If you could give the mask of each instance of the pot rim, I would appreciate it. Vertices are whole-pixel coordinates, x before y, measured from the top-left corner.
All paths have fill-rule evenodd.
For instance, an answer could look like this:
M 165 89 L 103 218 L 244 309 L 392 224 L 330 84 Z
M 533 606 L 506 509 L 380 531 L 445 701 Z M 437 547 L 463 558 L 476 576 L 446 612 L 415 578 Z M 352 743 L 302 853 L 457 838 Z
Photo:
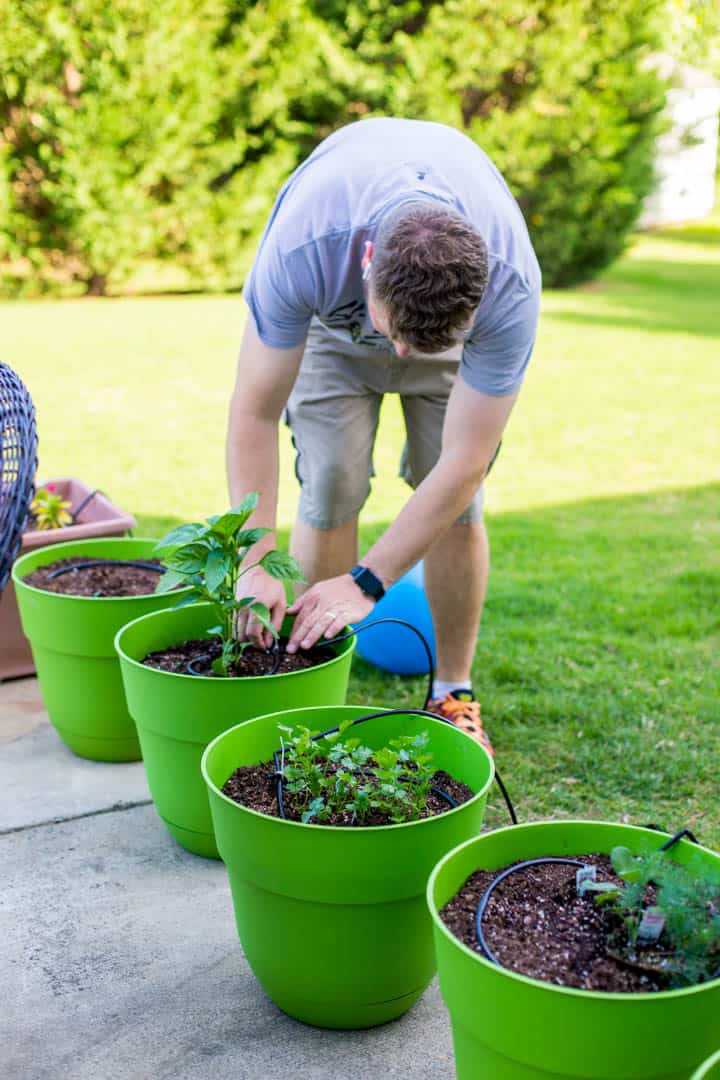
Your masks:
M 69 540 L 45 545 L 28 550 L 15 560 L 12 569 L 11 578 L 16 588 L 21 588 L 38 595 L 49 598 L 48 602 L 52 603 L 72 601 L 98 603 L 126 603 L 130 601 L 143 600 L 160 595 L 155 592 L 146 593 L 130 596 L 98 597 L 52 592 L 27 583 L 20 573 L 25 562 L 38 557 L 40 553 L 47 551 L 49 555 L 48 563 L 52 563 L 64 557 L 62 548 L 75 548 L 79 545 L 93 547 L 110 543 L 135 544 L 142 542 L 157 544 L 157 539 L 150 537 L 112 537 L 107 536 Z M 189 586 L 172 591 L 180 598 L 189 592 Z M 47 563 L 42 563 L 32 569 L 38 569 Z
M 720 1064 L 720 1049 L 719 1049 L 709 1057 L 703 1060 L 696 1071 L 689 1080 L 701 1080 L 710 1075 L 710 1072 L 715 1066 Z
M 484 747 L 466 733 L 440 719 L 427 718 L 429 724 L 437 723 L 452 729 L 457 737 L 465 739 L 484 755 L 490 767 L 489 775 L 483 787 L 465 802 L 441 814 L 408 822 L 371 826 L 340 826 L 292 821 L 266 814 L 236 802 L 225 795 L 208 774 L 207 760 L 214 746 L 226 736 L 259 720 L 274 716 L 290 716 L 323 707 L 312 706 L 291 710 L 282 710 L 256 717 L 236 725 L 219 734 L 206 747 L 201 758 L 201 770 L 204 781 L 214 794 L 239 812 L 248 814 L 267 822 L 275 822 L 279 826 L 325 833 L 353 835 L 377 834 L 382 830 L 398 830 L 428 825 L 446 819 L 472 805 L 482 797 L 486 797 L 495 777 L 494 760 Z M 366 706 L 347 705 L 326 707 L 337 711 L 341 709 L 355 710 Z
M 176 608 L 167 608 L 162 610 L 146 613 L 124 624 L 117 632 L 114 639 L 114 647 L 117 654 L 122 661 L 145 671 L 149 671 L 166 678 L 188 679 L 201 684 L 210 682 L 217 684 L 220 680 L 224 684 L 241 683 L 253 684 L 268 678 L 283 679 L 302 675 L 309 671 L 321 671 L 338 662 L 354 651 L 356 640 L 355 636 L 346 642 L 340 643 L 340 650 L 330 659 L 307 669 L 289 672 L 279 672 L 273 675 L 243 676 L 225 676 L 218 680 L 218 676 L 196 675 L 166 671 L 148 666 L 128 654 L 121 644 L 121 636 L 141 621 L 159 616 L 166 616 L 176 610 Z M 186 607 L 211 609 L 213 605 L 203 600 Z M 178 595 L 182 594 L 183 590 L 178 590 Z
M 691 986 L 647 993 L 587 990 L 571 987 L 564 987 L 528 976 L 493 963 L 485 957 L 471 949 L 452 933 L 440 917 L 434 898 L 434 891 L 437 878 L 447 864 L 462 850 L 488 837 L 518 829 L 532 830 L 537 827 L 576 825 L 587 826 L 615 826 L 658 837 L 663 836 L 672 837 L 671 833 L 613 821 L 573 818 L 569 819 L 547 819 L 506 826 L 489 831 L 464 842 L 445 854 L 432 870 L 426 889 L 426 901 L 436 930 L 442 933 L 450 945 L 494 973 L 550 993 L 557 993 L 584 1000 L 621 1001 L 638 1004 L 678 998 L 706 991 L 713 988 L 720 989 L 720 978 Z M 702 845 L 692 843 L 693 850 L 700 849 L 716 857 L 720 868 L 720 854 Z M 683 839 L 680 844 L 691 844 Z

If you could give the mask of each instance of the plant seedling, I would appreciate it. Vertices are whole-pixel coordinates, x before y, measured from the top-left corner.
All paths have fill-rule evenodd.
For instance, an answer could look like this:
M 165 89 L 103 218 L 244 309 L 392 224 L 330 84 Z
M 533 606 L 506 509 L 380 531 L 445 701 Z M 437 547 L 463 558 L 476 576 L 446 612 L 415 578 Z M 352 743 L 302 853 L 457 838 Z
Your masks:
M 31 503 L 30 512 L 35 528 L 41 531 L 46 531 L 67 526 L 73 523 L 70 512 L 72 504 L 57 491 L 52 483 L 38 489 Z
M 419 819 L 425 810 L 432 783 L 431 755 L 423 752 L 428 742 L 427 732 L 412 736 L 401 736 L 391 741 L 386 748 L 374 750 L 362 745 L 361 740 L 343 737 L 353 721 L 347 720 L 341 724 L 337 732 L 317 742 L 307 727 L 281 728 L 284 733 L 280 770 L 286 791 L 293 795 L 295 805 L 303 823 L 328 821 L 337 816 L 346 816 L 354 823 L 362 824 L 375 816 L 386 816 L 392 824 Z
M 245 525 L 258 504 L 258 493 L 250 493 L 233 509 L 220 516 L 212 516 L 204 523 L 189 523 L 174 529 L 158 542 L 154 550 L 167 569 L 155 591 L 165 593 L 179 586 L 189 586 L 191 591 L 175 606 L 180 607 L 200 600 L 209 601 L 214 607 L 221 622 L 208 633 L 221 637 L 222 653 L 212 664 L 214 672 L 220 675 L 229 675 L 233 665 L 250 643 L 237 640 L 234 633 L 237 611 L 246 608 L 251 610 L 263 626 L 277 639 L 277 632 L 272 624 L 268 607 L 251 596 L 239 597 L 239 581 L 247 571 L 259 565 L 271 576 L 284 583 L 290 601 L 292 583 L 304 580 L 300 566 L 291 556 L 272 549 L 256 562 L 243 566 L 248 550 L 271 530 L 259 527 L 246 529 Z
M 627 962 L 638 965 L 642 948 L 661 948 L 664 956 L 654 970 L 668 978 L 670 986 L 694 985 L 714 977 L 720 970 L 720 883 L 704 877 L 703 868 L 692 863 L 688 867 L 676 863 L 661 850 L 634 857 L 626 847 L 615 847 L 611 853 L 611 862 L 615 872 L 625 885 L 599 881 L 583 882 L 583 893 L 594 893 L 596 905 L 605 905 L 621 920 L 626 936 L 623 955 Z

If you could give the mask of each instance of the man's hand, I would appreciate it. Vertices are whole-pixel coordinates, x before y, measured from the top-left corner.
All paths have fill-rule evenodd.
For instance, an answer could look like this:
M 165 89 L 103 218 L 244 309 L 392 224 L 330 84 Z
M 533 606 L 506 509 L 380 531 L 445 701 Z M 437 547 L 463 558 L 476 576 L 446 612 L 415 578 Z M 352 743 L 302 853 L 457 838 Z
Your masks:
M 363 592 L 348 573 L 316 583 L 287 609 L 288 614 L 297 616 L 287 647 L 287 653 L 295 653 L 298 648 L 309 649 L 322 638 L 328 639 L 340 634 L 346 625 L 356 623 L 368 615 L 373 610 L 375 602 Z
M 261 567 L 253 567 L 242 576 L 238 584 L 238 597 L 250 596 L 266 605 L 270 612 L 272 624 L 279 633 L 287 610 L 287 600 L 284 586 L 282 582 L 272 577 Z M 236 630 L 235 635 L 239 641 L 248 640 L 258 648 L 269 648 L 274 640 L 270 631 L 266 630 L 253 613 L 245 609 L 240 609 L 237 613 Z

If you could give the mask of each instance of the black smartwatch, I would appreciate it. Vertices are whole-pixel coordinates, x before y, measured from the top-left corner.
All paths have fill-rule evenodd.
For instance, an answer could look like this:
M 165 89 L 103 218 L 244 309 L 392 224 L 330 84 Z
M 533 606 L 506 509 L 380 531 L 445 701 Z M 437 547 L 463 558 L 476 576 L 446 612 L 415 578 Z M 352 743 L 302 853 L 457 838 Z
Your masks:
M 369 568 L 357 565 L 350 571 L 350 575 L 363 592 L 374 600 L 379 601 L 385 594 L 385 590 L 381 581 Z

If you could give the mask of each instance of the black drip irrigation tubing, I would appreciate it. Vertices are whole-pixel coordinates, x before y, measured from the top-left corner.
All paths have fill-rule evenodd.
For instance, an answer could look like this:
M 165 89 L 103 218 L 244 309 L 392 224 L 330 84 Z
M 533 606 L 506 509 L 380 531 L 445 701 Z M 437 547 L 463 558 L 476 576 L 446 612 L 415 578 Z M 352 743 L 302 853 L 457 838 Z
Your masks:
M 450 720 L 435 713 L 428 712 L 427 707 L 431 699 L 435 672 L 431 650 L 426 638 L 418 628 L 403 620 L 392 618 L 381 618 L 355 627 L 347 633 L 326 640 L 322 639 L 316 644 L 323 646 L 338 644 L 369 628 L 383 624 L 395 624 L 411 630 L 419 639 L 425 652 L 428 666 L 428 683 L 423 709 L 398 709 L 382 710 L 354 720 L 353 725 L 376 717 L 392 715 L 419 715 L 442 721 L 454 727 Z M 512 801 L 496 767 L 494 765 L 494 775 L 506 805 L 512 824 L 519 824 Z M 282 798 L 282 779 L 278 756 L 281 751 L 274 751 L 274 759 L 278 784 L 278 804 L 281 817 L 284 817 Z M 210 659 L 209 654 L 203 654 L 188 662 L 186 669 L 187 673 L 196 676 L 201 676 L 205 673 L 195 670 L 195 665 Z M 279 642 L 276 637 L 269 651 L 275 654 L 274 666 L 268 674 L 273 675 L 277 673 L 281 660 Z M 314 739 L 319 739 L 338 730 L 336 726 L 315 736 Z M 432 789 L 452 803 L 452 798 L 439 789 Z
M 71 571 L 80 570 L 100 566 L 119 566 L 134 567 L 149 570 L 161 574 L 165 573 L 165 567 L 152 564 L 140 561 L 130 560 L 106 559 L 95 559 L 86 561 L 63 567 L 58 568 L 51 572 L 48 576 L 51 580 Z
M 481 897 L 476 910 L 475 925 L 477 941 L 485 957 L 499 967 L 507 968 L 493 952 L 487 943 L 482 928 L 482 920 L 492 893 L 496 886 L 509 875 L 534 865 L 557 863 L 582 867 L 587 864 L 579 860 L 560 857 L 543 857 L 524 861 L 507 868 L 490 883 Z M 675 834 L 659 847 L 659 851 L 666 851 L 681 839 L 687 837 L 692 843 L 699 844 L 699 842 L 691 831 L 685 828 Z M 644 827 L 663 832 L 668 830 L 656 825 L 648 825 Z M 710 978 L 714 979 L 720 976 L 720 967 Z
M 377 718 L 396 715 L 419 715 L 442 721 L 452 726 L 450 721 L 433 713 L 422 710 L 408 708 L 404 709 L 381 710 L 359 717 L 352 721 L 352 726 Z M 282 749 L 273 752 L 279 813 L 281 818 L 285 819 L 283 800 L 283 765 L 281 757 L 284 752 Z M 453 807 L 457 807 L 458 803 L 454 798 L 437 786 L 430 786 L 432 791 L 447 802 Z M 311 741 L 317 741 L 339 731 L 339 724 L 313 736 Z
M 152 571 L 163 574 L 167 571 L 165 567 L 139 561 L 132 560 L 102 559 L 94 559 L 55 569 L 47 576 L 51 579 L 72 571 L 108 565 L 117 566 L 135 567 Z M 101 598 L 105 596 L 102 590 L 99 590 L 93 594 L 93 598 Z
M 71 514 L 73 524 L 78 523 L 78 518 L 81 513 L 96 495 L 101 494 L 106 494 L 99 489 L 95 489 L 88 494 Z

